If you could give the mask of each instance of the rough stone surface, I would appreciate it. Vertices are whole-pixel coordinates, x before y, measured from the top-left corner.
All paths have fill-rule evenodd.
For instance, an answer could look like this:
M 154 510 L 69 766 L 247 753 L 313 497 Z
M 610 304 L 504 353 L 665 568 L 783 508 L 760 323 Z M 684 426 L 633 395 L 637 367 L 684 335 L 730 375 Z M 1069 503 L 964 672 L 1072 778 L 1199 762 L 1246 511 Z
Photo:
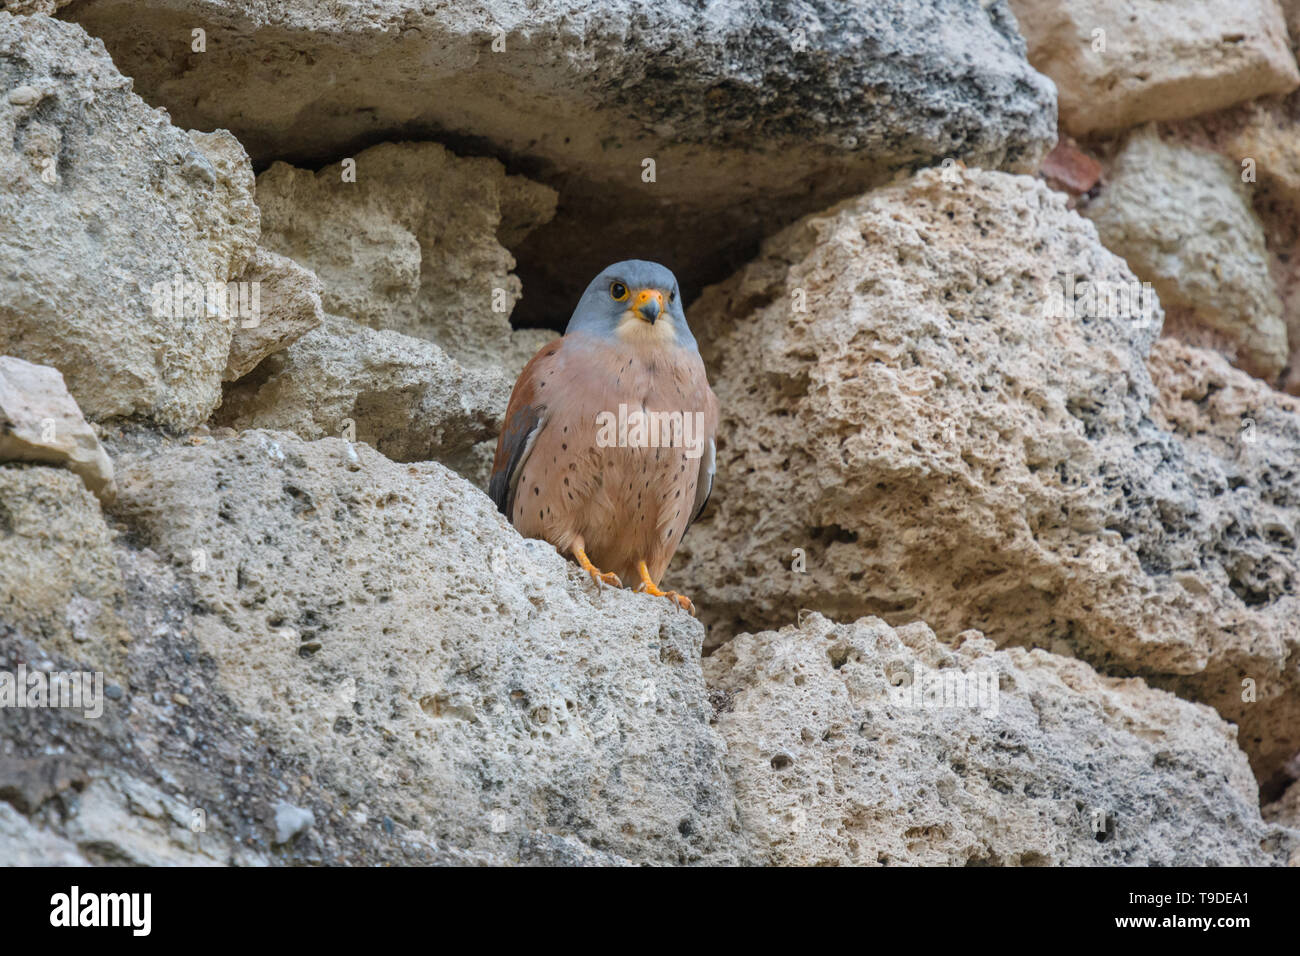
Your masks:
M 508 176 L 500 163 L 486 158 L 462 159 L 435 143 L 384 143 L 354 156 L 356 181 L 347 181 L 342 162 L 314 172 L 277 163 L 257 178 L 257 199 L 262 212 L 263 244 L 314 270 L 322 279 L 325 311 L 352 318 L 369 326 L 433 340 L 456 357 L 478 364 L 492 364 L 509 345 L 509 314 L 522 292 L 508 248 L 555 213 L 555 191 L 520 177 Z
M 1061 126 L 1073 135 L 1124 129 L 1150 120 L 1172 120 L 1205 113 L 1257 97 L 1290 92 L 1300 83 L 1283 16 L 1275 0 L 1183 0 L 1174 10 L 1163 0 L 1009 0 L 1027 44 L 1030 62 L 1054 81 L 1058 91 Z
M 521 834 L 539 831 L 575 837 L 588 847 L 642 862 L 723 862 L 741 859 L 739 829 L 699 666 L 703 628 L 665 601 L 627 591 L 594 593 L 589 579 L 543 543 L 521 540 L 482 494 L 438 464 L 396 465 L 366 447 L 332 439 L 306 443 L 285 432 L 251 431 L 230 439 L 123 462 L 116 514 L 132 523 L 149 546 L 170 557 L 195 594 L 195 643 L 216 665 L 215 681 L 266 740 L 284 754 L 299 756 L 344 804 L 365 803 L 395 820 L 471 851 L 517 853 Z M 191 548 L 207 549 L 205 571 L 192 571 Z
M 1240 167 L 1213 154 L 1162 141 L 1151 126 L 1131 135 L 1112 166 L 1107 184 L 1098 198 L 1080 210 L 1095 222 L 1104 245 L 1124 258 L 1140 278 L 1153 284 L 1168 315 L 1167 329 L 1197 344 L 1225 351 L 1239 366 L 1261 377 L 1275 379 L 1286 363 L 1289 349 L 1281 302 L 1270 269 L 1264 233 L 1240 179 Z
M 236 323 L 223 380 L 232 381 L 244 376 L 266 357 L 285 348 L 322 323 L 321 282 L 314 274 L 286 257 L 259 247 L 245 271 L 236 281 L 249 284 L 248 296 L 252 302 L 252 284 L 257 283 L 256 315 Z
M 123 582 L 111 549 L 111 535 L 96 501 L 77 476 L 65 470 L 43 466 L 0 464 L 0 633 L 17 633 L 40 641 L 53 652 L 90 661 L 99 669 L 120 669 L 120 642 L 129 637 L 118 612 L 123 600 Z
M 159 314 L 152 292 L 157 282 L 225 283 L 240 272 L 256 244 L 258 229 L 251 167 L 239 143 L 227 132 L 185 134 L 131 91 L 131 80 L 118 73 L 101 44 L 77 26 L 41 16 L 15 17 L 0 11 L 0 352 L 59 368 L 81 409 L 92 419 L 137 415 L 175 426 L 196 425 L 216 406 L 232 330 L 229 322 L 216 315 Z
M 63 466 L 80 476 L 88 489 L 105 500 L 111 500 L 115 492 L 112 462 L 66 389 L 62 376 L 56 368 L 36 365 L 11 356 L 0 356 L 0 461 L 29 461 Z
M 212 660 L 201 652 L 194 638 L 193 591 L 149 550 L 119 545 L 115 551 L 125 582 L 124 616 L 130 631 L 124 678 L 105 685 L 104 713 L 94 720 L 67 708 L 0 709 L 0 860 L 23 863 L 211 865 L 215 863 L 258 865 L 589 865 L 620 860 L 548 834 L 525 833 L 509 852 L 493 855 L 463 851 L 360 803 L 344 803 L 326 783 L 309 775 L 304 761 L 271 746 L 219 688 Z M 83 668 L 91 662 L 68 657 L 19 632 L 0 627 L 0 658 L 9 666 Z M 289 844 L 274 847 L 273 805 L 287 799 L 313 813 L 318 825 Z M 10 831 L 23 841 L 21 849 L 5 845 Z
M 532 324 L 562 324 L 589 278 L 611 262 L 635 256 L 665 261 L 690 290 L 742 262 L 762 234 L 904 169 L 952 156 L 974 165 L 1032 171 L 1056 135 L 1054 90 L 1028 63 L 1012 17 L 1002 0 L 882 0 L 860 5 L 826 0 L 790 5 L 757 0 L 702 5 L 682 0 L 645 5 L 634 0 L 574 0 L 542 5 L 496 0 L 465 5 L 396 0 L 367 4 L 230 0 L 92 0 L 65 11 L 103 41 L 143 95 L 188 126 L 232 129 L 259 163 L 280 159 L 317 167 L 382 139 L 440 139 L 491 153 L 562 191 L 566 205 L 552 225 L 537 231 L 520 252 Z M 207 51 L 196 56 L 183 41 L 197 23 L 207 29 Z M 655 182 L 642 181 L 645 159 L 656 161 Z
M 1294 829 L 1300 830 L 1300 781 L 1295 781 L 1279 799 L 1265 806 L 1262 811 L 1263 819 Z
M 975 631 L 965 632 L 957 649 L 939 642 L 923 623 L 893 629 L 875 617 L 840 626 L 814 613 L 801 626 L 738 637 L 705 661 L 706 675 L 723 702 L 716 723 L 728 746 L 726 758 L 746 828 L 763 863 L 804 865 L 1258 865 L 1283 862 L 1300 843 L 1300 831 L 1265 824 L 1260 816 L 1257 787 L 1231 727 L 1206 706 L 1188 703 L 1135 679 L 1101 678 L 1085 663 L 1039 650 L 998 650 Z M 947 680 L 947 697 L 932 683 Z
M 1191 395 L 1222 440 L 1208 441 L 1196 423 L 1164 426 L 1153 417 L 1158 395 L 1145 362 L 1162 317 L 1109 317 L 1103 309 L 1072 317 L 1049 307 L 1061 275 L 1126 286 L 1136 280 L 1119 259 L 1101 247 L 1091 224 L 1065 209 L 1065 197 L 1028 178 L 968 170 L 957 183 L 931 171 L 807 219 L 769 241 L 753 264 L 708 292 L 690 311 L 722 406 L 715 499 L 684 541 L 672 580 L 698 602 L 715 644 L 739 631 L 784 625 L 799 607 L 850 619 L 872 613 L 894 624 L 923 619 L 945 638 L 975 627 L 1000 644 L 1033 644 L 1075 653 L 1109 674 L 1143 676 L 1212 705 L 1241 727 L 1241 743 L 1264 780 L 1300 746 L 1300 695 L 1294 666 L 1300 613 L 1300 416 L 1295 402 L 1196 350 L 1197 364 L 1160 370 L 1162 392 Z M 1241 441 L 1243 415 L 1254 419 L 1258 441 Z M 1241 700 L 1246 677 L 1257 685 L 1257 703 Z
M 35 826 L 8 804 L 0 801 L 0 866 L 7 867 L 55 866 L 62 867 L 87 866 L 91 865 L 78 851 L 75 845 L 66 839 Z
M 465 368 L 433 343 L 387 331 L 377 331 L 343 318 L 328 315 L 323 326 L 269 359 L 253 375 L 229 388 L 213 423 L 238 429 L 265 428 L 291 431 L 303 438 L 345 437 L 351 422 L 352 439 L 368 443 L 390 458 L 400 461 L 439 460 L 454 468 L 476 444 L 496 437 L 513 382 L 498 368 Z

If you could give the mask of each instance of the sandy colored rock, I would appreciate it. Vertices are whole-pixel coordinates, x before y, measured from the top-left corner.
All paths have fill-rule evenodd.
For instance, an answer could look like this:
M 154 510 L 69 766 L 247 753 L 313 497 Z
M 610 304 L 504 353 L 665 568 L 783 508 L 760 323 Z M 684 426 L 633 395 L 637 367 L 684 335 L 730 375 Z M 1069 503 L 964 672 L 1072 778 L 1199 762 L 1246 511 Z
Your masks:
M 183 573 L 205 613 L 194 618 L 195 640 L 216 665 L 215 681 L 277 751 L 301 760 L 342 805 L 363 804 L 469 851 L 514 852 L 523 834 L 543 830 L 640 862 L 722 862 L 740 860 L 740 838 L 698 661 L 703 628 L 665 601 L 627 591 L 594 592 L 590 580 L 545 543 L 520 539 L 483 494 L 438 464 L 398 465 L 363 445 L 330 439 L 306 443 L 284 432 L 249 431 L 230 439 L 123 464 L 117 512 Z M 190 572 L 193 547 L 207 549 L 206 571 Z
M 33 465 L 0 465 L 0 633 L 16 632 L 37 642 L 45 652 L 92 664 L 94 669 L 121 672 L 121 641 L 129 637 L 117 612 L 123 598 L 122 579 L 112 551 L 111 536 L 97 502 L 76 475 L 62 469 Z
M 686 1 L 574 0 L 542 6 L 495 0 L 469 6 L 398 0 L 353 5 L 246 0 L 89 0 L 66 11 L 103 41 L 139 91 L 188 127 L 232 129 L 259 165 L 280 159 L 313 169 L 381 139 L 437 139 L 507 160 L 513 168 L 560 190 L 566 202 L 554 223 L 535 232 L 518 252 L 527 297 L 521 306 L 530 325 L 563 323 L 590 278 L 614 260 L 635 257 L 655 259 L 673 267 L 690 293 L 733 267 L 769 231 L 904 169 L 954 155 L 971 165 L 1032 171 L 1055 138 L 1055 96 L 1050 82 L 1030 68 L 1008 7 L 1000 0 L 880 0 L 866 5 L 817 0 L 794 7 L 748 0 L 703 6 Z M 198 23 L 207 31 L 206 52 L 195 56 L 184 39 Z M 654 182 L 644 180 L 646 159 L 655 162 Z
M 940 642 L 921 622 L 893 629 L 876 617 L 841 626 L 813 613 L 797 627 L 738 637 L 705 661 L 706 676 L 721 705 L 716 724 L 728 747 L 726 760 L 745 828 L 762 863 L 788 865 L 1260 865 L 1285 862 L 1300 833 L 1266 825 L 1259 815 L 1257 786 L 1231 727 L 1211 709 L 1147 687 L 1140 679 L 1101 678 L 1087 664 L 1040 650 L 998 650 L 975 631 L 965 632 L 956 650 Z
M 1300 75 L 1290 48 L 1287 28 L 1276 0 L 1184 0 L 1174 11 L 1164 0 L 1009 0 L 1026 41 L 1030 63 L 1053 80 L 1058 90 L 1061 127 L 1073 135 L 1120 130 L 1153 120 L 1174 120 L 1205 113 L 1261 96 L 1288 93 L 1300 84 Z
M 1300 690 L 1293 666 L 1300 587 L 1295 531 L 1300 509 L 1300 418 L 1292 401 L 1222 363 L 1213 374 L 1250 397 L 1261 442 L 1206 446 L 1152 420 L 1158 392 L 1145 363 L 1162 318 L 1157 304 L 1151 316 L 1059 311 L 1065 276 L 1092 282 L 1091 290 L 1129 288 L 1136 280 L 1121 260 L 1100 246 L 1091 223 L 1066 210 L 1064 196 L 1029 178 L 969 170 L 954 183 L 935 170 L 804 220 L 768 242 L 754 262 L 689 308 L 722 409 L 717 482 L 708 511 L 687 536 L 670 575 L 711 625 L 710 645 L 741 631 L 783 626 L 802 607 L 845 618 L 874 614 L 895 625 L 923 619 L 944 639 L 977 628 L 1000 645 L 1035 645 L 1085 658 L 1104 673 L 1170 683 L 1241 725 L 1240 741 L 1263 780 L 1300 747 Z M 1245 678 L 1255 681 L 1257 702 L 1241 700 Z M 1226 405 L 1220 428 L 1241 428 Z
M 237 282 L 248 286 L 247 299 L 241 298 L 240 302 L 248 301 L 254 314 L 236 321 L 223 381 L 235 381 L 251 371 L 267 356 L 281 350 L 322 323 L 321 282 L 314 274 L 286 257 L 259 247 Z M 236 295 L 244 296 L 242 288 Z
M 434 344 L 390 331 L 376 331 L 345 318 L 326 316 L 324 325 L 266 361 L 256 375 L 227 388 L 225 400 L 212 422 L 240 429 L 266 428 L 290 431 L 308 440 L 351 434 L 353 440 L 368 443 L 396 461 L 438 460 L 450 465 L 477 443 L 497 435 L 513 382 L 498 368 L 466 368 Z
M 1286 205 L 1291 213 L 1300 215 L 1300 94 L 1279 99 L 1266 99 L 1247 104 L 1233 113 L 1219 137 L 1219 148 L 1241 168 L 1242 160 L 1253 160 L 1256 180 L 1263 189 Z
M 327 312 L 352 318 L 369 326 L 432 340 L 457 358 L 480 365 L 491 364 L 510 346 L 510 313 L 522 292 L 506 242 L 512 245 L 553 215 L 557 196 L 552 189 L 506 173 L 502 164 L 487 158 L 462 159 L 436 143 L 384 143 L 354 156 L 356 181 L 347 181 L 342 161 L 313 173 L 278 162 L 257 178 L 257 200 L 262 211 L 263 244 L 314 270 L 323 282 L 322 301 Z
M 1169 317 L 1165 331 L 1197 344 L 1225 352 L 1241 368 L 1272 381 L 1288 362 L 1289 350 L 1281 303 L 1270 269 L 1263 228 L 1253 211 L 1237 165 L 1211 153 L 1162 141 L 1152 126 L 1132 134 L 1115 160 L 1100 197 L 1080 208 L 1094 222 L 1104 245 L 1124 258 L 1141 280 L 1152 282 Z
M 112 462 L 66 389 L 62 375 L 53 367 L 36 365 L 11 356 L 0 356 L 0 461 L 28 461 L 65 467 L 80 476 L 89 491 L 110 502 L 116 490 Z
M 153 291 L 176 283 L 223 284 L 240 272 L 256 243 L 258 228 L 251 167 L 239 143 L 227 132 L 185 134 L 131 91 L 131 80 L 117 71 L 101 44 L 78 26 L 40 16 L 16 17 L 0 12 L 0 72 L 7 80 L 0 94 L 0 352 L 58 368 L 82 411 L 93 420 L 134 415 L 178 427 L 200 423 L 217 403 L 232 332 L 229 321 L 157 302 Z

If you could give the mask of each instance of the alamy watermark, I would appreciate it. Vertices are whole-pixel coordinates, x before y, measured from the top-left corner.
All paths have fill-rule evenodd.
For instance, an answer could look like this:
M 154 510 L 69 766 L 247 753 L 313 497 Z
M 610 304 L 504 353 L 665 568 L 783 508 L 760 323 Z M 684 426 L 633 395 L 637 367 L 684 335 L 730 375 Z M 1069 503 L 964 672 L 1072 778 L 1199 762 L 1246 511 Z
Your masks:
M 596 415 L 597 447 L 644 448 L 685 447 L 687 458 L 696 459 L 703 455 L 705 435 L 704 413 L 700 411 L 648 411 L 640 409 L 629 411 L 626 403 L 620 403 L 617 413 L 605 410 Z
M 1125 283 L 1100 280 L 1081 279 L 1070 273 L 1064 273 L 1049 281 L 1047 297 L 1043 309 L 1043 318 L 1096 318 L 1131 319 L 1135 328 L 1143 329 L 1151 326 L 1158 300 L 1150 282 L 1133 281 Z
M 103 715 L 104 677 L 103 672 L 48 672 L 37 669 L 29 673 L 25 664 L 19 664 L 16 673 L 0 670 L 0 707 L 25 708 L 58 708 L 81 709 L 86 718 L 95 719 Z
M 998 673 L 991 670 L 963 671 L 957 668 L 931 669 L 917 663 L 909 667 L 905 665 L 888 671 L 888 695 L 890 702 L 898 706 L 913 709 L 961 708 L 979 711 L 986 719 L 998 716 L 1000 704 Z
M 151 287 L 152 309 L 155 318 L 183 318 L 216 317 L 226 320 L 238 319 L 242 328 L 257 328 L 261 322 L 259 281 L 203 282 L 188 279 L 178 274 L 169 282 L 158 282 Z

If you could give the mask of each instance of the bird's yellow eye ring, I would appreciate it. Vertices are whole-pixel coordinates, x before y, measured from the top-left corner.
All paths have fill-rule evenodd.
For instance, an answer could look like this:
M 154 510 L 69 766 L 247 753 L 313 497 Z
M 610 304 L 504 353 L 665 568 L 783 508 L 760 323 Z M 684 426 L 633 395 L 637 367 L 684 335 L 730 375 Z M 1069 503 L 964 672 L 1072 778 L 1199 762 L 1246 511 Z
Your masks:
M 612 298 L 616 301 L 621 301 L 625 300 L 629 297 L 630 293 L 627 287 L 622 282 L 613 282 L 610 287 L 610 293 Z

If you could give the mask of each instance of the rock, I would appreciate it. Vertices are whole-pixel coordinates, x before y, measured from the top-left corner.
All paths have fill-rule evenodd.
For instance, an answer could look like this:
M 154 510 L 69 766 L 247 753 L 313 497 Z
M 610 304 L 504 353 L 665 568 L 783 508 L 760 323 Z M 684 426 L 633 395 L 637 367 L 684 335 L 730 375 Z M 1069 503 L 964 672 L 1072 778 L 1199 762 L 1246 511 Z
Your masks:
M 71 788 L 82 789 L 88 780 L 81 760 L 58 755 L 44 755 L 36 758 L 21 758 L 0 755 L 0 798 L 24 813 L 31 813 L 52 797 Z
M 1300 0 L 1279 0 L 1290 38 L 1293 52 L 1300 51 Z
M 204 289 L 240 274 L 257 241 L 258 224 L 251 167 L 239 143 L 227 132 L 185 134 L 131 92 L 131 80 L 119 74 L 101 44 L 78 26 L 40 16 L 16 17 L 0 12 L 0 69 L 10 89 L 0 108 L 0 353 L 59 368 L 80 408 L 93 420 L 136 415 L 177 427 L 199 424 L 217 403 L 231 338 L 231 323 L 217 315 L 187 315 L 161 292 L 180 282 Z
M 1095 224 L 1105 246 L 1125 258 L 1141 280 L 1152 282 L 1170 318 L 1166 328 L 1195 344 L 1221 349 L 1239 366 L 1260 377 L 1274 379 L 1286 364 L 1289 352 L 1282 306 L 1270 270 L 1264 233 L 1240 180 L 1240 167 L 1212 154 L 1164 142 L 1150 126 L 1130 136 L 1114 163 L 1107 184 L 1098 198 L 1081 209 Z
M 39 466 L 0 465 L 0 633 L 15 631 L 41 641 L 45 650 L 90 663 L 93 669 L 119 673 L 121 665 L 121 642 L 128 637 L 117 610 L 123 600 L 122 579 L 111 548 L 112 537 L 96 501 L 78 477 L 67 471 Z
M 322 301 L 327 312 L 350 317 L 370 326 L 433 340 L 458 359 L 482 365 L 494 363 L 510 342 L 509 314 L 522 291 L 507 244 L 513 245 L 555 213 L 556 192 L 521 177 L 508 176 L 502 164 L 488 158 L 462 159 L 435 143 L 386 143 L 358 153 L 347 170 L 341 161 L 314 173 L 278 162 L 257 178 L 257 199 L 262 212 L 263 244 L 315 270 L 323 282 Z
M 397 825 L 387 829 L 336 804 L 337 795 L 307 775 L 301 761 L 268 745 L 249 717 L 235 709 L 217 686 L 214 664 L 193 641 L 195 613 L 192 591 L 149 550 L 132 547 L 128 534 L 115 547 L 125 584 L 121 611 L 131 632 L 121 684 L 105 684 L 103 713 L 94 719 L 68 707 L 5 708 L 0 737 L 0 796 L 26 808 L 27 820 L 0 802 L 0 862 L 201 865 L 223 864 L 350 865 L 501 865 L 542 863 L 550 836 L 525 833 L 516 854 L 473 853 L 438 841 L 420 829 Z M 75 668 L 78 663 L 11 628 L 0 627 L 0 660 L 38 665 Z M 280 800 L 311 811 L 317 822 L 310 834 L 274 849 L 266 823 Z M 24 842 L 21 850 L 8 844 L 10 834 Z
M 1300 747 L 1300 678 L 1293 667 L 1299 636 L 1300 405 L 1221 363 L 1149 374 L 1145 359 L 1162 322 L 1158 304 L 1128 316 L 1101 306 L 1137 282 L 1122 261 L 1101 247 L 1093 227 L 1039 180 L 968 170 L 952 183 L 935 169 L 804 220 L 768 241 L 754 262 L 704 295 L 689 311 L 721 404 L 717 481 L 709 508 L 687 536 L 669 580 L 696 600 L 714 646 L 739 631 L 780 627 L 801 607 L 847 619 L 874 614 L 895 626 L 923 619 L 945 640 L 974 627 L 1002 646 L 1031 644 L 1077 655 L 1111 676 L 1137 675 L 1213 706 L 1234 723 L 1262 781 Z M 1215 417 L 1218 443 L 1153 420 L 1160 394 L 1219 398 L 1230 386 L 1233 392 L 1196 413 Z M 1077 279 L 1074 315 L 1064 309 L 1064 283 Z M 1248 414 L 1259 441 L 1239 440 Z M 1242 701 L 1245 678 L 1254 682 L 1256 702 Z
M 1199 502 L 1190 512 L 1196 533 L 1186 540 L 1182 521 L 1165 519 L 1170 564 L 1195 562 L 1200 554 L 1207 565 L 1200 583 L 1184 576 L 1183 585 L 1190 592 L 1208 585 L 1215 613 L 1198 626 L 1211 636 L 1211 650 L 1204 672 L 1185 675 L 1155 675 L 1148 679 L 1183 696 L 1203 700 L 1240 725 L 1240 739 L 1263 783 L 1276 779 L 1277 767 L 1296 753 L 1299 675 L 1292 664 L 1300 636 L 1295 626 L 1300 607 L 1294 585 L 1299 554 L 1296 545 L 1296 509 L 1300 502 L 1300 403 L 1231 367 L 1217 354 L 1163 338 L 1153 348 L 1148 366 L 1157 391 L 1150 410 L 1153 421 L 1181 441 L 1191 493 Z
M 1278 800 L 1264 806 L 1262 810 L 1262 815 L 1265 820 L 1296 830 L 1300 830 L 1300 781 L 1295 781 Z M 1300 854 L 1296 858 L 1292 865 L 1300 865 Z
M 250 299 L 257 302 L 256 317 L 235 325 L 223 381 L 234 381 L 244 376 L 266 357 L 285 348 L 322 323 L 321 283 L 315 274 L 287 258 L 259 247 L 238 283 L 247 285 Z
M 112 462 L 66 389 L 63 378 L 57 369 L 33 364 L 11 356 L 0 356 L 0 461 L 28 461 L 66 467 L 81 477 L 88 490 L 109 502 L 115 493 Z
M 16 15 L 42 14 L 51 15 L 61 8 L 69 4 L 73 0 L 4 0 L 3 8 L 10 13 Z
M 1273 276 L 1281 301 L 1291 355 L 1277 387 L 1294 394 L 1300 394 L 1300 261 L 1293 251 L 1300 246 L 1300 92 L 1284 98 L 1263 99 L 1213 115 L 1162 127 L 1167 138 L 1219 152 L 1232 164 L 1246 184 L 1256 214 L 1264 228 Z
M 195 812 L 196 808 L 144 781 L 115 769 L 98 774 L 76 802 L 65 829 L 70 840 L 97 863 L 108 865 L 165 866 L 265 865 L 269 862 L 264 855 L 246 850 L 230 841 L 215 819 Z
M 452 464 L 477 444 L 497 435 L 513 382 L 497 368 L 465 368 L 435 344 L 388 331 L 376 331 L 343 318 L 326 315 L 324 325 L 266 361 L 254 375 L 227 389 L 225 399 L 213 422 L 238 429 L 266 428 L 290 431 L 306 439 L 348 436 L 371 445 L 396 461 L 437 460 Z
M 1058 91 L 1061 126 L 1073 135 L 1120 130 L 1153 120 L 1172 120 L 1205 113 L 1261 96 L 1286 93 L 1300 85 L 1300 76 L 1290 46 L 1285 22 L 1275 0 L 1189 0 L 1173 16 L 1163 0 L 1009 0 L 1027 44 L 1030 62 L 1054 81 Z
M 744 824 L 761 862 L 788 865 L 1190 865 L 1258 865 L 1283 862 L 1300 841 L 1300 833 L 1266 825 L 1260 817 L 1257 787 L 1231 727 L 1206 706 L 1186 703 L 1139 680 L 1102 678 L 1083 662 L 1024 647 L 998 651 L 976 632 L 965 632 L 956 648 L 941 643 L 921 622 L 893 629 L 874 616 L 840 626 L 814 613 L 798 627 L 738 637 L 705 661 L 706 676 L 725 701 L 715 723 L 727 744 L 727 762 Z
M 343 806 L 364 806 L 372 823 L 385 817 L 473 853 L 517 854 L 524 835 L 539 831 L 574 837 L 589 847 L 642 863 L 739 862 L 744 855 L 699 665 L 703 628 L 664 601 L 628 591 L 594 592 L 589 579 L 543 542 L 521 540 L 483 494 L 436 463 L 397 465 L 365 446 L 330 438 L 308 443 L 283 432 L 249 431 L 232 438 L 122 461 L 117 514 L 137 530 L 141 542 L 170 558 L 202 611 L 193 618 L 194 641 L 215 668 L 211 681 L 283 759 L 294 759 Z M 208 552 L 204 571 L 194 571 L 189 551 L 199 544 Z
M 83 867 L 91 865 L 78 851 L 74 843 L 34 825 L 7 803 L 0 803 L 0 867 Z
M 1281 202 L 1292 215 L 1300 215 L 1300 94 L 1280 99 L 1265 99 L 1246 104 L 1224 117 L 1217 117 L 1216 145 L 1241 171 L 1243 160 L 1251 159 L 1258 184 L 1269 196 Z
M 280 845 L 287 843 L 299 834 L 315 825 L 315 818 L 311 811 L 280 801 L 274 807 L 275 844 Z
M 571 0 L 559 6 L 492 2 L 471 7 L 396 0 L 362 6 L 251 0 L 88 0 L 66 11 L 104 43 L 143 95 L 190 127 L 232 129 L 260 165 L 280 158 L 314 168 L 383 138 L 439 138 L 497 156 L 564 193 L 566 204 L 553 224 L 538 230 L 520 250 L 527 322 L 560 326 L 590 278 L 611 262 L 636 255 L 672 266 L 692 297 L 700 285 L 742 262 L 762 234 L 903 170 L 954 156 L 971 165 L 1032 171 L 1055 138 L 1055 92 L 1025 61 L 1024 46 L 1003 0 L 880 0 L 866 5 L 817 0 L 793 6 L 752 1 L 703 6 L 682 0 L 647 5 L 626 0 Z M 198 24 L 207 32 L 205 53 L 191 53 L 190 31 Z M 326 304 L 327 311 L 369 319 Z

